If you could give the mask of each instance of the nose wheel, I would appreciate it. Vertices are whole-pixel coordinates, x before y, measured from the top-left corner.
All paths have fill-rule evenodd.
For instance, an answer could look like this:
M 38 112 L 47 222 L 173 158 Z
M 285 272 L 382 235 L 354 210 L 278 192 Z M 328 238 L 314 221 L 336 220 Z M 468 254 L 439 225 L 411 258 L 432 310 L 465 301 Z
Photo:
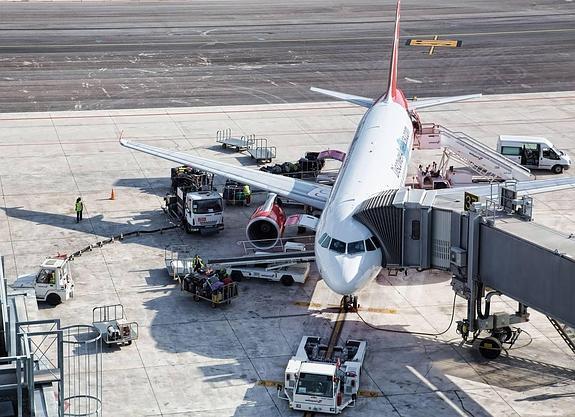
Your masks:
M 354 312 L 358 311 L 359 306 L 358 299 L 356 295 L 345 295 L 342 299 L 342 305 L 345 312 Z

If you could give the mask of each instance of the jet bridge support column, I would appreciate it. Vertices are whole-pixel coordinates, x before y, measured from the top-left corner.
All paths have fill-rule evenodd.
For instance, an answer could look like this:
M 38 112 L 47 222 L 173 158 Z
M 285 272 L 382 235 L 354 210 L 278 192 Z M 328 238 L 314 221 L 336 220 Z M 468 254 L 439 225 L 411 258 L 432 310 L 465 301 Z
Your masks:
M 480 290 L 478 283 L 476 280 L 478 273 L 479 247 L 479 226 L 482 219 L 479 211 L 481 207 L 481 203 L 475 203 L 469 212 L 468 227 L 467 252 L 467 287 L 470 292 L 468 300 L 467 315 L 468 318 L 475 317 L 478 295 L 484 295 L 482 294 L 478 294 Z M 476 330 L 476 325 L 474 320 L 469 320 L 469 332 L 473 334 Z

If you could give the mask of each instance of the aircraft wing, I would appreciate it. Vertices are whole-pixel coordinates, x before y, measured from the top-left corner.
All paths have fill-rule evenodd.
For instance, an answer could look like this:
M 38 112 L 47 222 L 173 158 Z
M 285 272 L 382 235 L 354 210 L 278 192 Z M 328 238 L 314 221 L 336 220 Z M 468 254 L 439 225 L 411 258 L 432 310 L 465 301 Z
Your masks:
M 311 87 L 310 90 L 316 92 L 335 98 L 342 100 L 347 101 L 353 104 L 368 108 L 371 108 L 375 101 L 373 99 L 334 91 L 322 89 L 314 87 Z
M 528 194 L 530 195 L 567 189 L 575 189 L 575 177 L 562 177 L 560 178 L 556 178 L 537 180 L 517 182 L 516 187 L 519 196 Z M 436 196 L 441 197 L 463 192 L 468 192 L 476 195 L 480 197 L 487 197 L 491 195 L 491 191 L 492 189 L 490 185 L 481 185 L 477 186 L 461 187 L 435 190 Z M 498 188 L 496 184 L 493 187 L 493 192 L 497 193 Z
M 331 191 L 331 187 L 284 176 L 272 174 L 248 168 L 236 166 L 195 156 L 185 153 L 121 139 L 120 142 L 122 146 L 201 170 L 225 177 L 254 187 L 258 189 L 262 189 L 319 209 L 323 209 Z
M 473 94 L 471 95 L 467 95 L 447 97 L 433 98 L 414 100 L 408 101 L 408 106 L 410 110 L 415 110 L 444 104 L 477 98 L 481 97 L 483 94 Z

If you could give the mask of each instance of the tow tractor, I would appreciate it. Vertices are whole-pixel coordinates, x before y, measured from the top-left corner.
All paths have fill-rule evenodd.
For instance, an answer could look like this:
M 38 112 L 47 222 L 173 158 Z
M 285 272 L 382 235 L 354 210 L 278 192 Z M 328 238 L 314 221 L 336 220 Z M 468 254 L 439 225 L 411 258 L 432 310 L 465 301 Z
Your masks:
M 74 294 L 74 285 L 69 264 L 69 258 L 65 255 L 59 255 L 53 258 L 46 258 L 40 266 L 39 272 L 18 277 L 12 285 L 13 288 L 32 288 L 34 289 L 37 300 L 44 301 L 51 305 L 57 305 L 72 298 Z
M 347 407 L 355 406 L 359 385 L 361 368 L 366 354 L 367 342 L 359 340 L 348 340 L 344 346 L 335 346 L 330 353 L 327 345 L 322 343 L 321 338 L 312 336 L 304 336 L 295 355 L 291 358 L 286 367 L 284 385 L 278 385 L 278 397 L 288 401 L 290 406 L 293 410 L 338 414 Z
M 103 342 L 107 345 L 129 345 L 138 338 L 138 324 L 135 322 L 129 322 L 125 319 L 123 304 L 115 304 L 96 307 L 93 310 L 93 326 L 97 328 L 101 335 Z
M 182 222 L 187 233 L 198 232 L 218 232 L 224 229 L 223 214 L 223 200 L 221 195 L 217 192 L 213 190 L 213 175 L 187 167 L 172 168 L 172 193 L 165 196 L 166 210 L 169 215 Z

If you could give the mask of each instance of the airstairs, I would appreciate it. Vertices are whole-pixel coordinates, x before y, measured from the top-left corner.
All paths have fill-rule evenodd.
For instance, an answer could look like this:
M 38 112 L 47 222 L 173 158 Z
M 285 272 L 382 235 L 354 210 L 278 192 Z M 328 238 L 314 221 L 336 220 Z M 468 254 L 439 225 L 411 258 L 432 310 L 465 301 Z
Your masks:
M 450 159 L 456 160 L 472 169 L 487 181 L 498 180 L 509 180 L 513 179 L 521 181 L 532 179 L 530 171 L 524 167 L 506 158 L 484 144 L 464 133 L 453 131 L 443 126 L 434 124 L 423 124 L 420 134 L 416 136 L 415 145 L 421 149 L 431 149 L 444 148 L 444 155 L 439 169 L 446 170 Z
M 566 343 L 573 353 L 575 353 L 575 329 L 572 328 L 564 324 L 562 324 L 553 318 L 549 316 L 547 316 L 548 319 L 564 341 Z

